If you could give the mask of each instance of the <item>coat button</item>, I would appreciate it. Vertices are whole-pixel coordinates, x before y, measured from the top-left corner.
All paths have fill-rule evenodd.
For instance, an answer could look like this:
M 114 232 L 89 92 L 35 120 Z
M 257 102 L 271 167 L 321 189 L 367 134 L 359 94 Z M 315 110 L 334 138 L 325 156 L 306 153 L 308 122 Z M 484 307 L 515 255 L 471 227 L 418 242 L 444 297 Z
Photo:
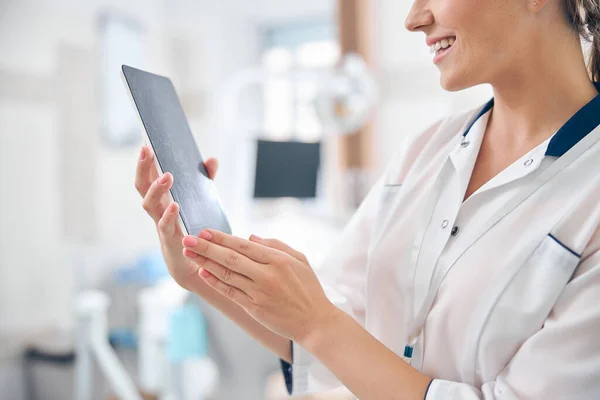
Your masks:
M 469 141 L 462 141 L 461 143 L 461 147 L 464 148 L 468 147 L 470 143 Z
M 526 166 L 530 166 L 533 162 L 535 160 L 531 159 L 527 159 L 529 160 L 525 161 L 524 165 Z
M 458 226 L 454 226 L 452 229 L 451 234 L 452 236 L 456 236 L 457 235 L 459 231 L 459 227 Z
M 441 229 L 445 229 L 448 226 L 449 222 L 448 220 L 444 220 L 442 223 L 441 227 L 443 228 Z

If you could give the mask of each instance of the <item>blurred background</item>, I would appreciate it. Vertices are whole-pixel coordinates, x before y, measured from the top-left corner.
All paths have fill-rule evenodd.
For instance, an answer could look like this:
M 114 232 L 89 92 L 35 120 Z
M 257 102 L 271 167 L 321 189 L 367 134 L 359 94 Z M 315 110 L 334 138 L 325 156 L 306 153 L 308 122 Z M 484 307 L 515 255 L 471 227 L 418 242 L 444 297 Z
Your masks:
M 315 270 L 345 224 L 401 142 L 446 115 L 478 105 L 492 96 L 488 86 L 457 93 L 444 93 L 423 36 L 405 31 L 404 24 L 411 0 L 131 0 L 0 0 L 0 397 L 7 400 L 136 398 L 139 391 L 147 398 L 174 399 L 287 399 L 277 360 L 226 319 L 178 287 L 168 278 L 152 221 L 145 215 L 132 182 L 142 139 L 141 126 L 121 80 L 120 67 L 124 63 L 172 78 L 203 157 L 217 157 L 221 164 L 215 184 L 235 234 L 278 238 L 306 254 Z M 302 190 L 295 191 L 283 183 L 302 170 Z M 344 390 L 313 398 L 327 399 L 350 398 Z M 307 154 L 301 166 L 289 161 L 297 154 Z

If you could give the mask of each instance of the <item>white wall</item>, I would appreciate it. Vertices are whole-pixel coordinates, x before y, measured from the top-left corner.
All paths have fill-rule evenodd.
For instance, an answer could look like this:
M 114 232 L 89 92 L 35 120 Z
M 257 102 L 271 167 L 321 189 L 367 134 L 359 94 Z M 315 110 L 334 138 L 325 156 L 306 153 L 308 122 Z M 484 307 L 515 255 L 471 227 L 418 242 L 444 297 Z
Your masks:
M 145 51 L 148 68 L 171 76 L 179 90 L 201 98 L 200 109 L 193 113 L 189 121 L 206 156 L 221 153 L 219 133 L 213 129 L 214 93 L 233 71 L 254 64 L 258 53 L 257 29 L 244 15 L 218 9 L 209 10 L 164 0 L 143 0 L 124 2 L 113 0 L 78 1 L 74 0 L 41 1 L 26 0 L 3 3 L 0 17 L 0 74 L 35 78 L 48 83 L 50 93 L 29 99 L 17 93 L 0 92 L 0 178 L 3 183 L 0 199 L 0 333 L 5 334 L 51 329 L 71 325 L 70 304 L 75 286 L 74 268 L 80 268 L 86 278 L 96 282 L 113 267 L 136 257 L 143 251 L 157 246 L 156 236 L 151 222 L 141 209 L 139 197 L 133 187 L 134 170 L 139 146 L 116 149 L 101 145 L 99 118 L 89 121 L 91 136 L 97 136 L 98 149 L 81 148 L 76 150 L 90 154 L 86 162 L 94 165 L 96 180 L 90 183 L 91 188 L 81 187 L 70 190 L 94 190 L 96 194 L 95 213 L 96 228 L 91 242 L 79 243 L 63 236 L 61 208 L 61 128 L 65 110 L 60 110 L 56 87 L 60 48 L 65 45 L 81 50 L 98 69 L 89 73 L 96 82 L 88 82 L 91 87 L 99 84 L 99 71 L 97 17 L 100 11 L 108 9 L 120 11 L 139 19 L 146 29 Z M 72 110 L 66 110 L 66 119 L 82 112 L 75 100 Z M 73 265 L 73 259 L 85 259 L 86 265 Z M 91 111 L 99 116 L 99 108 Z M 76 169 L 87 165 L 71 165 Z M 99 96 L 99 90 L 89 96 Z

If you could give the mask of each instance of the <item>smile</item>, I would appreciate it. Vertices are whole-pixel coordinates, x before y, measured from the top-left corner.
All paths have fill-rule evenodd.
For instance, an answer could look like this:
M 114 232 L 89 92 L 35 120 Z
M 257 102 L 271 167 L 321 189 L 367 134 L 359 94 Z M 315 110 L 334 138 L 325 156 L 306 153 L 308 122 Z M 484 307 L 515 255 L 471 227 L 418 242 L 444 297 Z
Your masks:
M 438 41 L 434 44 L 430 46 L 430 53 L 436 53 L 436 55 L 439 55 L 454 44 L 456 39 L 455 37 L 447 37 L 449 38 L 445 38 Z

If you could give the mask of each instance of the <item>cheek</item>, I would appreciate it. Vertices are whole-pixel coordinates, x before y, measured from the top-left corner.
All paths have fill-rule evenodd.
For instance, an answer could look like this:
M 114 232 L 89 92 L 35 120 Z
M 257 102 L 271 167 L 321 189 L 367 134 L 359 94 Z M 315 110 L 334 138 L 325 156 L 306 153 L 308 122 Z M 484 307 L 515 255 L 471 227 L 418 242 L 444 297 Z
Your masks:
M 491 35 L 481 31 L 466 31 L 458 34 L 459 38 L 458 46 L 454 50 L 453 54 L 440 66 L 441 78 L 441 85 L 447 90 L 452 91 L 461 90 L 473 86 L 489 82 L 500 72 L 514 55 L 510 55 L 510 46 L 500 37 Z
M 483 78 L 482 73 L 486 68 L 480 61 L 486 56 L 481 53 L 479 49 L 467 41 L 469 40 L 464 40 L 456 47 L 446 60 L 443 60 L 440 66 L 440 84 L 445 90 L 452 91 L 457 91 L 479 84 Z
M 454 31 L 458 38 L 458 45 L 454 53 L 444 64 L 440 66 L 442 86 L 448 90 L 458 90 L 486 82 L 492 79 L 499 71 L 503 70 L 508 62 L 516 56 L 512 54 L 515 44 L 507 31 L 505 26 L 514 26 L 515 22 L 512 8 L 516 7 L 515 0 L 503 0 L 511 4 L 501 4 L 496 0 L 479 0 L 477 8 L 473 6 L 472 0 L 439 0 L 439 23 Z

